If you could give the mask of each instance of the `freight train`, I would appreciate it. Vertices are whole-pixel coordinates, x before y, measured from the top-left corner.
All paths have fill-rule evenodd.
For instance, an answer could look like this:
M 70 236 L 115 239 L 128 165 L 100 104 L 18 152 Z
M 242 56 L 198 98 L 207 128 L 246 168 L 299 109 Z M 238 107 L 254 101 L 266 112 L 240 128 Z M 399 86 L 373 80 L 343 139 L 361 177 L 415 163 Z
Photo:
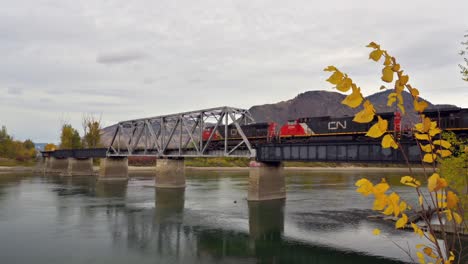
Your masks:
M 333 142 L 371 140 L 365 136 L 369 128 L 378 120 L 365 124 L 353 122 L 353 116 L 336 117 L 326 116 L 320 117 L 307 117 L 289 121 L 278 129 L 278 124 L 273 122 L 267 123 L 258 123 L 246 125 L 240 125 L 242 130 L 249 141 L 253 145 L 277 142 L 288 143 L 301 143 L 322 141 Z M 461 137 L 466 137 L 468 130 L 468 108 L 450 108 L 452 109 L 432 110 L 427 110 L 424 114 L 434 120 L 439 122 L 439 127 L 445 130 L 454 132 Z M 214 127 L 209 127 L 204 130 L 202 137 L 204 141 L 208 141 L 211 135 L 211 144 L 213 148 L 223 146 L 227 134 L 228 145 L 236 145 L 242 142 L 242 137 L 234 125 L 229 125 L 227 133 L 224 126 L 220 126 L 213 134 Z M 381 117 L 389 121 L 388 131 L 398 133 L 404 136 L 411 136 L 412 130 L 406 127 L 401 128 L 401 117 L 399 112 L 394 113 L 379 113 Z

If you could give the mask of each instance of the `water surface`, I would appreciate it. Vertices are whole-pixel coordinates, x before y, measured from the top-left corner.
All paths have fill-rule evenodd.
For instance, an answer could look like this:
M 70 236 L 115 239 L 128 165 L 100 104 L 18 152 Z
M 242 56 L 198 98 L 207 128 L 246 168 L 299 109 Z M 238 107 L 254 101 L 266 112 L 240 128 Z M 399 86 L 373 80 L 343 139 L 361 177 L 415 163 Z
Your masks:
M 220 263 L 398 263 L 409 260 L 393 243 L 414 245 L 421 242 L 410 232 L 395 231 L 392 224 L 367 219 L 372 203 L 371 199 L 362 197 L 355 192 L 354 182 L 362 176 L 377 180 L 382 177 L 389 177 L 390 181 L 398 182 L 400 173 L 364 172 L 287 172 L 287 199 L 267 202 L 246 202 L 248 172 L 223 172 L 187 171 L 187 186 L 185 190 L 155 189 L 152 178 L 135 175 L 127 182 L 101 182 L 92 177 L 65 177 L 41 175 L 0 175 L 0 263 Z M 409 197 L 411 189 L 396 186 L 396 190 Z M 372 235 L 373 228 L 380 228 L 384 235 L 376 237 Z

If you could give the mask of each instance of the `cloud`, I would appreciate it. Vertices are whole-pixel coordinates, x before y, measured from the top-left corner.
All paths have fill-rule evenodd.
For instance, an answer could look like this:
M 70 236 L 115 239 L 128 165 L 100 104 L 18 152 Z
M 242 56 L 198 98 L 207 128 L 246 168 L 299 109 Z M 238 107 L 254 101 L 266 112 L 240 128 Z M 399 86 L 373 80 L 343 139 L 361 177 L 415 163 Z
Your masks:
M 97 62 L 103 64 L 121 64 L 135 61 L 144 59 L 150 57 L 146 54 L 141 52 L 135 51 L 122 51 L 118 52 L 104 53 L 97 56 L 96 61 Z
M 370 0 L 357 2 L 332 0 L 313 3 L 309 0 L 273 1 L 236 0 L 198 1 L 143 0 L 130 4 L 126 0 L 103 1 L 81 0 L 17 0 L 0 9 L 0 86 L 5 96 L 0 95 L 0 107 L 3 113 L 15 113 L 7 116 L 0 114 L 0 120 L 16 131 L 19 138 L 36 137 L 33 120 L 41 120 L 43 127 L 40 137 L 50 140 L 57 135 L 55 128 L 61 115 L 69 114 L 71 123 L 80 128 L 82 113 L 91 112 L 103 113 L 103 122 L 115 121 L 227 105 L 246 108 L 254 105 L 287 100 L 306 90 L 333 90 L 325 81 L 328 76 L 322 69 L 329 65 L 335 65 L 350 75 L 366 95 L 376 91 L 380 85 L 381 65 L 368 60 L 368 49 L 364 46 L 371 41 L 376 41 L 398 59 L 414 86 L 419 88 L 424 97 L 435 103 L 451 103 L 467 107 L 467 84 L 461 80 L 458 65 L 462 60 L 457 53 L 466 30 L 468 1 L 456 0 L 450 6 L 443 2 L 416 0 L 412 1 L 396 0 L 384 8 Z M 20 119 L 15 116 L 18 111 L 24 111 Z

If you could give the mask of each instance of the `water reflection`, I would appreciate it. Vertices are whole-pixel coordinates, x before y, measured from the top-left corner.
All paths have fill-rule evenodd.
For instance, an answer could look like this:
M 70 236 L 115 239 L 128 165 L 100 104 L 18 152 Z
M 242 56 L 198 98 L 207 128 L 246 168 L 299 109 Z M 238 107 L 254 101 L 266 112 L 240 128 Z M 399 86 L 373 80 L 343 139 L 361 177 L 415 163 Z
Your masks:
M 291 180 L 296 182 L 298 186 L 291 185 L 291 199 L 256 202 L 248 202 L 242 199 L 245 195 L 246 180 L 238 177 L 231 178 L 199 177 L 194 180 L 189 180 L 187 189 L 157 189 L 147 187 L 153 183 L 152 179 L 123 182 L 96 181 L 91 177 L 40 177 L 33 181 L 6 179 L 0 180 L 0 193 L 7 197 L 17 195 L 16 199 L 0 199 L 0 207 L 10 209 L 19 205 L 28 205 L 25 210 L 19 210 L 15 218 L 9 218 L 0 225 L 0 254 L 7 263 L 51 263 L 51 255 L 56 262 L 79 263 L 156 263 L 358 263 L 397 263 L 391 260 L 368 255 L 359 252 L 329 247 L 302 239 L 286 232 L 296 227 L 305 235 L 321 235 L 320 231 L 341 233 L 347 223 L 343 220 L 350 215 L 338 215 L 333 211 L 321 211 L 323 215 L 310 207 L 313 203 L 299 199 L 300 177 Z M 338 225 L 320 229 L 318 225 L 303 226 L 302 221 L 297 221 L 298 212 L 309 214 L 300 216 L 302 220 L 332 219 Z M 309 180 L 318 183 L 345 185 L 348 180 L 342 181 L 336 175 L 330 179 L 315 179 L 304 178 L 306 187 Z M 12 236 L 27 249 L 28 254 L 18 253 L 13 250 L 16 245 L 6 238 Z M 324 191 L 307 193 L 307 198 L 312 194 L 318 196 L 328 193 Z M 35 232 L 20 232 L 26 227 Z M 51 252 L 50 248 L 60 249 Z

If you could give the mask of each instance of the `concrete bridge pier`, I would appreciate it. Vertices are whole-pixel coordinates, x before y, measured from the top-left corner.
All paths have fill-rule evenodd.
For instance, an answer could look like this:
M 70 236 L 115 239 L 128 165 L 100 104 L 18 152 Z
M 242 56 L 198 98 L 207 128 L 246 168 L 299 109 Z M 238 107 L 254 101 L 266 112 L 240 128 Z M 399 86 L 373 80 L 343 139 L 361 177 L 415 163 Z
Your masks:
M 68 170 L 69 162 L 68 158 L 47 157 L 45 161 L 45 173 L 49 173 L 56 174 L 64 175 L 68 174 Z
M 93 159 L 91 158 L 68 158 L 68 175 L 71 176 L 90 176 L 94 174 L 93 167 Z
M 184 159 L 166 158 L 157 159 L 156 164 L 155 186 L 158 188 L 185 188 L 185 170 Z
M 101 159 L 99 175 L 97 180 L 128 180 L 128 157 L 108 157 Z
M 249 180 L 248 195 L 247 199 L 250 201 L 258 201 L 280 199 L 286 199 L 285 183 L 285 179 L 283 173 L 283 164 L 280 162 L 265 162 L 251 161 L 250 163 Z

